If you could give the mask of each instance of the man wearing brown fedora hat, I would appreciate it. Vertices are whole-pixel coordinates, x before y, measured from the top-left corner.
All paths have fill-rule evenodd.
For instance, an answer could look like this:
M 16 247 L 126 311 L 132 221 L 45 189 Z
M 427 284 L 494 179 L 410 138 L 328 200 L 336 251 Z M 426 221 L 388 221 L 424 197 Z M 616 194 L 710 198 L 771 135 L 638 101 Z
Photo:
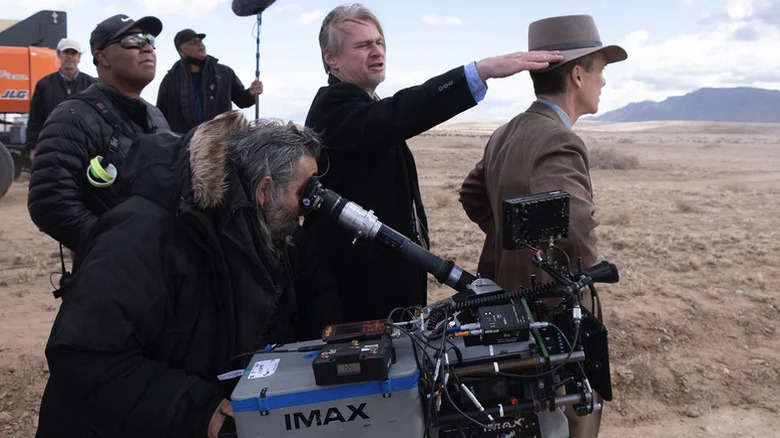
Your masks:
M 533 22 L 529 27 L 529 50 L 559 50 L 564 61 L 530 73 L 537 99 L 527 110 L 496 130 L 487 143 L 482 160 L 478 162 L 463 183 L 459 199 L 469 218 L 480 226 L 486 236 L 478 267 L 480 275 L 494 280 L 506 290 L 513 290 L 529 285 L 533 274 L 539 282 L 547 279 L 547 275 L 533 266 L 527 252 L 502 250 L 501 201 L 506 198 L 553 190 L 562 189 L 570 194 L 570 217 L 568 238 L 556 240 L 553 254 L 558 264 L 567 265 L 581 259 L 584 267 L 594 266 L 597 261 L 596 219 L 587 148 L 582 139 L 572 131 L 572 126 L 582 115 L 597 113 L 600 93 L 604 85 L 603 70 L 606 64 L 626 60 L 626 51 L 617 45 L 603 46 L 593 18 L 585 14 L 549 18 Z M 572 438 L 597 436 L 602 411 L 594 409 L 593 413 L 583 417 L 568 415 Z M 592 311 L 595 305 L 589 294 L 582 296 L 583 305 Z M 602 317 L 599 304 L 597 316 Z

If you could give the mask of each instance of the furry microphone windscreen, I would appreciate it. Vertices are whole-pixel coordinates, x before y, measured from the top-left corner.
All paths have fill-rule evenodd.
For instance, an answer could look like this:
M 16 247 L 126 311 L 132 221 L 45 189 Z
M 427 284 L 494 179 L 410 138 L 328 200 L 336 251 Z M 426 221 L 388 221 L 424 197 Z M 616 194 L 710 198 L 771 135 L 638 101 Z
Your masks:
M 231 7 L 234 13 L 238 16 L 249 16 L 256 15 L 261 13 L 272 4 L 276 0 L 233 0 Z

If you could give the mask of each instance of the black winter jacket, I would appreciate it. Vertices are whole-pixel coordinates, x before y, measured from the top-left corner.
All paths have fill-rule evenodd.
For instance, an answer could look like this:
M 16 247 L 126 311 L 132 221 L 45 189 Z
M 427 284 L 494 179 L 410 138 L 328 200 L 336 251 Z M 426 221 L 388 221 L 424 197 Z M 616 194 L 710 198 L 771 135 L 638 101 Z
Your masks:
M 123 176 L 121 162 L 130 148 L 133 139 L 142 134 L 169 131 L 168 124 L 158 109 L 142 99 L 131 99 L 104 82 L 97 82 L 78 95 L 72 96 L 54 109 L 45 124 L 38 141 L 29 185 L 28 208 L 33 222 L 43 231 L 70 249 L 77 250 L 82 238 L 101 214 L 128 196 L 119 190 Z M 117 184 L 107 188 L 98 188 L 91 186 L 86 176 L 90 160 L 97 155 L 106 156 L 118 169 Z M 117 145 L 109 149 L 109 143 L 114 135 L 114 129 L 92 103 L 82 100 L 89 97 L 98 101 L 119 120 L 120 126 Z
M 374 100 L 360 87 L 340 80 L 333 75 L 329 76 L 329 86 L 320 89 L 314 99 L 305 122 L 322 136 L 329 159 L 320 163 L 320 169 L 328 172 L 321 178 L 324 185 L 365 208 L 373 210 L 380 221 L 424 246 L 428 247 L 427 222 L 421 198 L 415 162 L 406 140 L 425 131 L 475 105 L 466 80 L 464 68 L 460 67 L 426 81 L 422 85 L 401 90 L 389 98 Z M 306 224 L 333 265 L 344 305 L 344 317 L 350 321 L 384 318 L 393 308 L 427 304 L 427 274 L 379 244 L 351 245 L 352 237 L 327 221 L 316 219 Z M 417 234 L 413 202 L 422 228 L 422 235 Z
M 216 58 L 208 55 L 201 70 L 202 74 L 201 81 L 203 101 L 203 121 L 210 120 L 232 108 L 231 101 L 241 108 L 246 108 L 255 104 L 255 97 L 246 89 L 230 67 L 218 63 Z M 179 133 L 186 133 L 198 124 L 193 113 L 193 97 L 191 73 L 187 63 L 179 60 L 171 68 L 161 82 L 158 94 L 157 106 L 165 116 L 172 130 Z
M 215 376 L 230 370 L 243 369 L 250 357 L 230 361 L 235 355 L 264 347 L 268 343 L 292 341 L 293 299 L 289 261 L 266 247 L 252 203 L 220 149 L 224 147 L 231 128 L 218 124 L 202 136 L 198 130 L 172 166 L 165 164 L 167 159 L 143 158 L 148 170 L 134 187 L 135 195 L 102 216 L 93 229 L 88 249 L 77 255 L 76 273 L 66 286 L 46 350 L 51 372 L 42 403 L 37 437 L 205 437 L 207 425 L 220 400 L 228 398 L 235 380 L 220 384 Z M 142 137 L 137 147 L 169 155 L 170 135 Z M 182 147 L 186 139 L 173 144 Z
M 30 111 L 28 116 L 26 145 L 28 149 L 34 149 L 37 142 L 39 134 L 46 120 L 56 106 L 72 94 L 80 93 L 96 82 L 96 79 L 82 72 L 78 72 L 75 78 L 71 81 L 65 81 L 59 70 L 42 78 L 36 84 L 30 105 Z

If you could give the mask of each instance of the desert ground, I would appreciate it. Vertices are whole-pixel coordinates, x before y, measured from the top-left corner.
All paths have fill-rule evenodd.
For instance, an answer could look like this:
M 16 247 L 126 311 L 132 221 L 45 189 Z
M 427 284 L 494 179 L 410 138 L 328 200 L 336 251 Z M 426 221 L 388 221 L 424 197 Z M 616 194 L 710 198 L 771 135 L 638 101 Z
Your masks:
M 753 124 L 661 122 L 622 124 L 579 122 L 576 129 L 590 147 L 592 176 L 598 210 L 601 257 L 619 266 L 621 282 L 599 287 L 609 331 L 614 401 L 606 403 L 601 437 L 780 437 L 780 299 L 780 124 Z M 39 401 L 48 375 L 43 349 L 60 302 L 50 295 L 60 267 L 58 246 L 31 223 L 26 209 L 27 175 L 23 175 L 0 201 L 0 437 L 31 437 L 36 429 Z M 482 149 L 496 124 L 459 124 L 441 126 L 410 141 L 418 166 L 434 252 L 474 272 L 483 237 L 479 229 L 467 219 L 456 199 L 460 183 L 482 154 Z M 431 300 L 441 299 L 452 292 L 431 279 Z

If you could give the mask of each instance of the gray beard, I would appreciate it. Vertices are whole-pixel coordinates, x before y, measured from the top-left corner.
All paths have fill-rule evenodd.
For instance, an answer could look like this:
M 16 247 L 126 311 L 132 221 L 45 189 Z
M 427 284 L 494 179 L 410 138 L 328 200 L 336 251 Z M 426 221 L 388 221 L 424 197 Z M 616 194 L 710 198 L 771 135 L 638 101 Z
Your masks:
M 275 253 L 286 248 L 292 244 L 292 234 L 298 225 L 298 220 L 293 220 L 278 207 L 275 198 L 271 198 L 268 203 L 266 208 L 257 203 L 257 214 L 259 225 L 263 239 L 266 243 Z

